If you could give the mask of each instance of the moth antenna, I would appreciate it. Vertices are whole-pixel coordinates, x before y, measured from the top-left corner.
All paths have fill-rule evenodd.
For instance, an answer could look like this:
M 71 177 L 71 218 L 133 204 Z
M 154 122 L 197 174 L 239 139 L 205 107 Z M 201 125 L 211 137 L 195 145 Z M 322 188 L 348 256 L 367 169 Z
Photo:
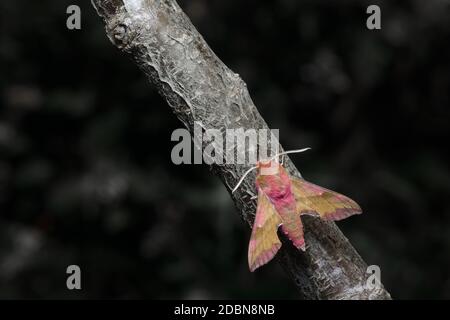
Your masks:
M 256 167 L 258 166 L 253 166 L 255 167 L 252 167 L 246 171 L 239 181 L 235 187 L 232 191 L 232 194 L 236 191 L 244 180 L 247 175 L 252 171 L 258 168 Z
M 288 154 L 295 153 L 299 153 L 304 152 L 311 149 L 312 148 L 308 147 L 307 148 L 292 150 L 282 152 L 275 155 L 268 160 L 271 161 L 277 157 Z M 246 171 L 237 184 L 232 191 L 232 194 L 237 190 L 244 180 L 249 173 L 259 167 L 255 166 L 253 167 L 252 167 Z
M 276 158 L 283 155 L 294 153 L 299 153 L 304 152 L 311 149 L 312 148 L 308 147 L 307 148 L 292 150 L 282 152 L 275 155 L 268 160 L 271 161 Z

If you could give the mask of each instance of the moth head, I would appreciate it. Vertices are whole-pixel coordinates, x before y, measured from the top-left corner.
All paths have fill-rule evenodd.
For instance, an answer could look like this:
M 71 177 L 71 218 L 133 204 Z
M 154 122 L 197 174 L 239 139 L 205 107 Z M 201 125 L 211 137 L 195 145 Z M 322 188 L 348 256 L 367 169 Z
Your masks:
M 278 173 L 280 165 L 278 161 L 275 159 L 269 159 L 267 160 L 261 160 L 257 162 L 256 167 L 257 171 L 257 175 L 274 175 Z
M 257 166 L 252 167 L 245 172 L 235 187 L 232 191 L 233 194 L 239 187 L 247 175 L 251 172 L 256 169 L 257 171 L 257 175 L 271 175 L 278 174 L 281 164 L 277 160 L 279 156 L 292 153 L 298 153 L 306 151 L 311 148 L 305 148 L 303 149 L 286 151 L 279 153 L 272 157 L 266 160 L 259 160 L 256 165 Z

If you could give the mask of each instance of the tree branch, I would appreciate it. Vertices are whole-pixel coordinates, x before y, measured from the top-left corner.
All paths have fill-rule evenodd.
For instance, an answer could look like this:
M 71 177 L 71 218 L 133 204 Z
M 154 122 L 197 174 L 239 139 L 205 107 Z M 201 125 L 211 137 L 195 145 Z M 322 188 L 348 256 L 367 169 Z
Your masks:
M 245 83 L 216 56 L 182 10 L 174 0 L 92 0 L 93 5 L 106 24 L 107 35 L 115 46 L 129 54 L 167 101 L 178 118 L 192 133 L 194 122 L 200 122 L 206 128 L 215 128 L 224 131 L 229 128 L 258 129 L 268 129 L 267 125 L 252 102 Z M 304 253 L 297 250 L 283 238 L 284 245 L 277 255 L 278 261 L 294 281 L 304 299 L 390 299 L 389 293 L 381 286 L 375 289 L 366 288 L 367 273 L 365 263 L 334 223 L 307 216 L 304 220 L 307 249 Z M 252 225 L 257 203 L 249 198 L 255 193 L 254 176 L 249 176 L 234 195 L 230 193 L 243 220 Z M 211 165 L 229 192 L 249 166 L 243 165 Z M 293 176 L 301 176 L 290 159 L 286 159 L 286 168 Z

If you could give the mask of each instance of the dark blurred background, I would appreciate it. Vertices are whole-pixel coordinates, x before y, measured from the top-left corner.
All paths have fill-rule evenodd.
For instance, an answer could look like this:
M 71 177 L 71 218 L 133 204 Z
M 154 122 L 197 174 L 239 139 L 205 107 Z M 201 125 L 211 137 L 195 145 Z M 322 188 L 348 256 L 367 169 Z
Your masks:
M 2 0 L 0 10 L 0 298 L 297 298 L 297 290 L 275 262 L 252 274 L 248 270 L 246 256 L 250 230 L 242 223 L 226 190 L 204 165 L 177 166 L 171 163 L 171 132 L 182 125 L 133 63 L 108 42 L 102 22 L 88 1 L 43 1 Z M 382 281 L 394 298 L 450 298 L 450 177 L 448 147 L 450 116 L 450 1 L 438 0 L 391 1 L 245 0 L 186 0 L 179 2 L 218 56 L 245 80 L 259 110 L 272 128 L 279 128 L 282 144 L 288 149 L 312 146 L 312 151 L 291 157 L 306 179 L 341 192 L 356 200 L 366 213 L 338 223 L 368 264 L 380 265 Z M 82 269 L 82 291 L 66 290 L 66 266 L 77 263 Z M 82 29 L 71 31 L 66 28 L 66 7 L 77 3 L 82 9 Z M 366 26 L 368 4 L 379 4 L 382 11 L 382 31 L 369 31 Z

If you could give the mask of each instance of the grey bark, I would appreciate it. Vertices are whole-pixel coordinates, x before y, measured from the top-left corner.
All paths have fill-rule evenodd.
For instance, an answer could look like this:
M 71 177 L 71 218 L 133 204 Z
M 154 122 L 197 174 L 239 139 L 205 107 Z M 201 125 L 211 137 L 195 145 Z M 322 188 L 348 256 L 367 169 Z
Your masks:
M 114 45 L 131 56 L 139 68 L 143 71 L 165 99 L 181 122 L 192 132 L 195 121 L 201 123 L 204 128 L 214 128 L 223 131 L 228 128 L 259 129 L 269 128 L 250 98 L 246 85 L 237 73 L 233 72 L 216 56 L 179 6 L 174 0 L 92 0 L 93 5 L 106 24 L 107 35 Z M 305 217 L 304 222 L 307 252 L 300 252 L 283 238 L 283 245 L 276 258 L 298 288 L 303 299 L 390 299 L 389 293 L 381 286 L 371 289 L 365 285 L 369 276 L 366 272 L 366 264 L 335 224 L 311 217 Z M 250 175 L 236 193 L 230 194 L 243 220 L 251 226 L 253 221 L 256 208 L 256 201 L 250 198 L 255 194 L 254 175 Z M 249 166 L 224 164 L 211 166 L 212 170 L 222 180 L 229 192 Z M 284 165 L 292 175 L 300 177 L 300 173 L 288 158 Z

